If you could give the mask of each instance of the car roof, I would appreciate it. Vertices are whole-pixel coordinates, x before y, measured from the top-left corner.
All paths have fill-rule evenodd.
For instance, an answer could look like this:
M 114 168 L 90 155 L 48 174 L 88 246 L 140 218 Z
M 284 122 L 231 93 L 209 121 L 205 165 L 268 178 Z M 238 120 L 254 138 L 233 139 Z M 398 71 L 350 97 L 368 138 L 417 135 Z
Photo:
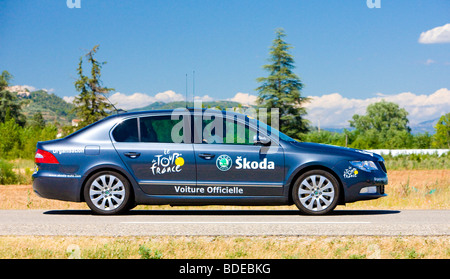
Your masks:
M 247 115 L 240 113 L 232 111 L 221 110 L 213 108 L 200 108 L 202 109 L 194 108 L 174 108 L 176 109 L 171 109 L 151 110 L 135 111 L 131 112 L 119 113 L 106 117 L 105 119 L 107 119 L 119 117 L 125 117 L 137 115 L 148 114 L 169 114 L 177 110 L 181 111 L 186 110 L 190 112 L 197 112 L 201 111 L 204 112 L 208 110 L 209 111 L 215 111 L 232 115 L 236 115 L 245 116 L 247 117 Z

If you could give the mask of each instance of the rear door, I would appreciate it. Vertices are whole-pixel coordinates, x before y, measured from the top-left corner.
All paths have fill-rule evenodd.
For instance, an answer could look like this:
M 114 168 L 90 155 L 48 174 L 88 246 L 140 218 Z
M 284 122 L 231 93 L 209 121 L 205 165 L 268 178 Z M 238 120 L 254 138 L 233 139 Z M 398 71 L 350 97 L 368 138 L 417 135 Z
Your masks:
M 190 138 L 190 132 L 184 132 L 184 125 L 189 125 L 190 116 L 188 114 L 175 116 L 173 117 L 169 114 L 153 114 L 151 115 L 135 117 L 125 120 L 114 128 L 111 134 L 114 146 L 121 158 L 144 192 L 151 195 L 176 195 L 182 186 L 195 186 L 196 182 L 196 169 L 193 148 Z M 189 127 L 186 131 L 190 131 Z

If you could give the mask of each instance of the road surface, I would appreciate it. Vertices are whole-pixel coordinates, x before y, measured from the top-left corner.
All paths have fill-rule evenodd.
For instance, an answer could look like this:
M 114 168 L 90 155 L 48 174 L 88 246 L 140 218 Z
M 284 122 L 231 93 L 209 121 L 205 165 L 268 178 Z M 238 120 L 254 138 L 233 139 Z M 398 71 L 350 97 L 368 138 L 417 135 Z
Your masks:
M 450 230 L 450 210 L 336 210 L 332 215 L 324 216 L 312 216 L 300 215 L 297 210 L 201 210 L 133 210 L 126 215 L 114 216 L 103 216 L 93 215 L 87 210 L 0 210 L 0 235 L 50 235 L 73 236 L 136 236 L 167 235 L 192 236 L 196 235 L 217 236 L 298 236 L 325 235 L 334 236 L 357 235 L 384 236 L 412 235 L 425 236 L 436 236 L 449 235 Z

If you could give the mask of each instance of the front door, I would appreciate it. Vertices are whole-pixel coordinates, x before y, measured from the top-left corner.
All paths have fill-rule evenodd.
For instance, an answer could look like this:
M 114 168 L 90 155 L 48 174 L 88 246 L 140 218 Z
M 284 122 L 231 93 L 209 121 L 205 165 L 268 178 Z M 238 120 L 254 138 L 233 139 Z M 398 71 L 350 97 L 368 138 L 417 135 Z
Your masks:
M 234 119 L 219 117 L 205 113 L 201 116 L 195 116 L 194 123 L 201 123 L 201 132 L 196 125 L 195 134 L 202 139 L 194 144 L 194 151 L 197 164 L 197 187 L 202 187 L 206 194 L 214 196 L 235 196 L 240 197 L 263 196 L 283 196 L 284 166 L 284 154 L 280 145 L 275 153 L 267 152 L 268 147 L 254 144 L 253 138 L 256 134 L 256 128 L 247 123 Z M 217 124 L 216 119 L 221 119 L 222 125 Z

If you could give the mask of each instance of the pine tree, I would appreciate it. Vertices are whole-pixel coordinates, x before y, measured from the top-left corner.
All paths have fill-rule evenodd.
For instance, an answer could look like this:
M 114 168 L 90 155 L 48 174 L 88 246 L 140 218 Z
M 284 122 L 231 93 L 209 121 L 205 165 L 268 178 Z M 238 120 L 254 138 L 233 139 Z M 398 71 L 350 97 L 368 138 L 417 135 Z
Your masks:
M 270 73 L 268 77 L 260 77 L 256 81 L 263 84 L 256 89 L 259 94 L 257 101 L 258 105 L 267 109 L 269 120 L 270 118 L 270 109 L 275 108 L 279 109 L 280 124 L 279 122 L 280 131 L 293 138 L 300 139 L 308 130 L 309 122 L 304 117 L 306 114 L 306 110 L 303 105 L 309 99 L 301 96 L 301 92 L 303 84 L 298 76 L 291 70 L 295 69 L 293 56 L 288 52 L 292 47 L 284 41 L 285 33 L 283 29 L 276 29 L 276 36 L 270 49 L 270 56 L 269 60 L 270 64 L 264 65 L 263 68 Z
M 109 111 L 113 110 L 113 105 L 106 99 L 105 95 L 114 90 L 113 88 L 102 87 L 101 76 L 101 72 L 102 66 L 107 62 L 99 62 L 94 56 L 98 50 L 99 46 L 98 44 L 84 56 L 91 65 L 91 77 L 85 76 L 83 73 L 83 55 L 80 59 L 77 70 L 79 78 L 75 83 L 75 88 L 80 94 L 74 98 L 75 109 L 74 109 L 81 121 L 77 128 L 81 128 L 97 121 L 109 115 Z
M 12 117 L 18 125 L 19 124 L 22 128 L 26 123 L 26 117 L 22 113 L 22 107 L 23 103 L 19 99 L 16 94 L 8 91 L 7 88 L 10 84 L 10 82 L 14 77 L 6 70 L 1 73 L 0 78 L 0 123 L 8 121 Z

